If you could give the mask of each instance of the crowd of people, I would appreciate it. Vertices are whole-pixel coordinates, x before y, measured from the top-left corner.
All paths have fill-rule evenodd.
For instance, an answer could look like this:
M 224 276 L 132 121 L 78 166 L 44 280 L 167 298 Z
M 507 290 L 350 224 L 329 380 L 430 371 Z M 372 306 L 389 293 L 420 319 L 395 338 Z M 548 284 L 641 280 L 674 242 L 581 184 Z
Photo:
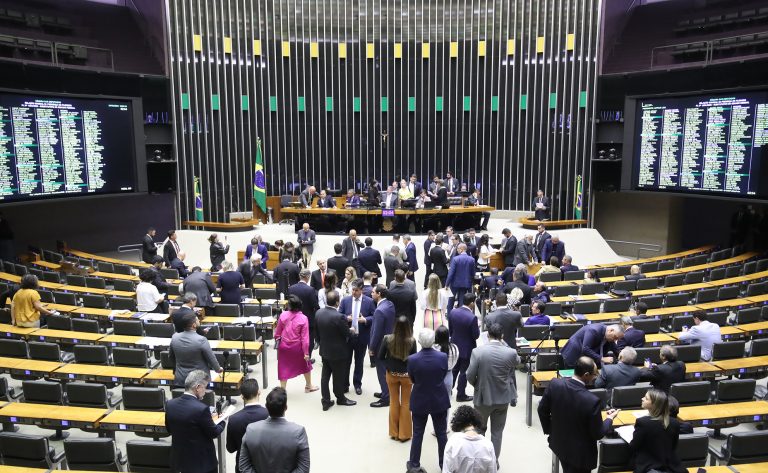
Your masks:
M 328 412 L 333 406 L 356 406 L 349 391 L 361 396 L 366 364 L 374 367 L 379 388 L 369 406 L 389 409 L 388 434 L 393 441 L 410 443 L 407 472 L 425 471 L 421 464 L 423 437 L 430 417 L 438 445 L 437 459 L 444 472 L 496 472 L 508 410 L 517 405 L 516 370 L 522 365 L 516 344 L 517 331 L 523 324 L 548 326 L 554 323 L 545 313 L 549 295 L 542 274 L 578 270 L 562 241 L 541 225 L 536 234 L 517 238 L 506 228 L 498 250 L 490 246 L 488 234 L 478 234 L 472 229 L 459 236 L 450 226 L 440 233 L 430 232 L 420 250 L 409 235 L 395 235 L 382 252 L 374 248 L 370 236 L 362 241 L 353 230 L 333 247 L 334 255 L 327 258 L 315 255 L 316 233 L 305 223 L 295 241 L 270 245 L 256 235 L 245 250 L 245 257 L 237 267 L 224 258 L 230 247 L 215 234 L 210 235 L 210 270 L 219 272 L 217 284 L 200 266 L 186 268 L 183 253 L 172 231 L 162 245 L 154 245 L 152 228 L 145 235 L 144 259 L 153 265 L 141 272 L 136 294 L 139 311 L 168 313 L 168 281 L 162 276 L 161 268 L 183 269 L 181 307 L 170 312 L 175 331 L 168 354 L 175 367 L 173 386 L 183 388 L 186 394 L 168 403 L 165 423 L 173 438 L 175 467 L 182 471 L 213 471 L 217 463 L 212 441 L 223 431 L 225 422 L 215 423 L 202 402 L 211 372 L 223 371 L 208 341 L 202 321 L 217 294 L 225 304 L 241 304 L 241 289 L 259 281 L 276 283 L 276 297 L 287 300 L 274 329 L 280 386 L 267 395 L 266 409 L 259 404 L 259 386 L 255 379 L 246 379 L 240 388 L 245 408 L 229 420 L 227 450 L 237 453 L 237 471 L 309 471 L 309 448 L 305 429 L 285 420 L 287 381 L 302 376 L 305 394 L 320 391 L 321 409 Z M 617 325 L 585 324 L 562 347 L 562 368 L 574 369 L 574 377 L 553 380 L 537 408 L 544 432 L 567 472 L 590 471 L 596 463 L 595 441 L 606 434 L 617 412 L 609 411 L 604 421 L 597 397 L 586 389 L 592 385 L 609 389 L 647 381 L 652 384 L 642 403 L 651 415 L 640 422 L 630 447 L 635 454 L 636 472 L 679 470 L 673 446 L 681 425 L 669 414 L 676 401 L 668 394 L 671 384 L 685 379 L 685 364 L 678 361 L 675 346 L 661 348 L 661 363 L 635 367 L 636 349 L 645 345 L 645 334 L 633 325 L 646 317 L 647 307 L 640 301 Z M 24 275 L 12 301 L 12 323 L 27 327 L 43 326 L 51 313 L 40 302 L 35 275 Z M 692 327 L 685 328 L 679 339 L 700 344 L 704 361 L 710 358 L 713 344 L 721 340 L 719 327 L 707 321 L 706 312 L 695 312 Z M 279 248 L 279 262 L 272 272 L 265 270 L 270 248 Z M 314 352 L 318 347 L 321 367 L 319 386 L 313 384 Z M 505 263 L 503 268 L 489 268 L 490 259 L 497 251 Z M 426 266 L 423 290 L 417 290 L 416 272 Z M 451 400 L 461 403 L 450 418 L 451 439 L 447 437 Z M 533 262 L 546 263 L 534 275 L 527 271 Z M 530 303 L 530 317 L 523 321 L 521 305 Z M 635 266 L 627 279 L 644 278 Z M 488 337 L 478 346 L 482 332 Z

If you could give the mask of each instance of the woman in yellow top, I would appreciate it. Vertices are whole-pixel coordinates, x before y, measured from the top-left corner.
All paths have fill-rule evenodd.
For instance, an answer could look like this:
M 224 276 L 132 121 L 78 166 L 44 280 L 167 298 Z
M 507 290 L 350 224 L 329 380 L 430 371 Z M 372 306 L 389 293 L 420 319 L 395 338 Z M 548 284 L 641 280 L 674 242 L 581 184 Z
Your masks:
M 39 328 L 41 325 L 41 315 L 49 316 L 55 313 L 44 308 L 41 303 L 41 297 L 37 291 L 38 287 L 38 280 L 35 275 L 27 274 L 22 277 L 20 290 L 16 292 L 12 300 L 11 309 L 11 316 L 12 324 L 22 327 L 32 327 Z
M 408 182 L 404 179 L 400 181 L 400 188 L 398 191 L 398 197 L 400 201 L 408 199 L 413 199 L 414 195 L 408 187 L 407 183 Z

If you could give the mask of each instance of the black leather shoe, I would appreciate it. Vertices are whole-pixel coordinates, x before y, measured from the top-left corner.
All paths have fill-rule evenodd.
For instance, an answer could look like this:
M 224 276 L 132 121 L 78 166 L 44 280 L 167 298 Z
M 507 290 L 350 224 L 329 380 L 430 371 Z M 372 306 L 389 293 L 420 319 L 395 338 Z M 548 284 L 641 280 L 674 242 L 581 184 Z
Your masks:
M 382 393 L 380 392 L 375 392 L 374 395 L 375 398 L 380 399 L 381 399 L 382 395 Z
M 361 395 L 362 393 L 362 389 L 360 387 L 356 387 L 355 390 L 355 391 L 357 395 Z
M 390 401 L 378 400 L 380 401 L 372 402 L 370 405 L 370 407 L 378 408 L 381 407 L 388 407 L 390 403 L 388 402 Z
M 353 400 L 347 399 L 343 399 L 345 400 L 337 400 L 336 403 L 337 405 L 342 406 L 353 406 L 357 404 L 357 402 Z
M 457 402 L 468 402 L 473 400 L 473 396 L 457 396 L 456 399 Z
M 327 411 L 328 410 L 334 405 L 334 401 L 322 401 L 323 411 Z

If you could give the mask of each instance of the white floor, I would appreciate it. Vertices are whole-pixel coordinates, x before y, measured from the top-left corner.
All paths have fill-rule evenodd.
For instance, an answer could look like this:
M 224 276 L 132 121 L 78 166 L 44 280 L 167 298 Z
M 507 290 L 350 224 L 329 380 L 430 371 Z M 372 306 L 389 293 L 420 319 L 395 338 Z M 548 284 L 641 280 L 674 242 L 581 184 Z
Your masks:
M 289 403 L 287 418 L 306 427 L 310 443 L 312 472 L 332 472 L 387 473 L 405 471 L 405 463 L 409 455 L 410 443 L 401 443 L 391 440 L 388 435 L 388 408 L 369 408 L 369 403 L 375 400 L 373 393 L 379 390 L 375 370 L 366 365 L 363 380 L 363 394 L 358 396 L 352 392 L 349 397 L 359 403 L 354 407 L 333 406 L 327 413 L 321 410 L 320 391 L 305 395 L 303 379 L 299 378 L 290 381 L 287 386 Z M 525 426 L 525 374 L 518 372 L 519 399 L 518 406 L 509 409 L 500 459 L 501 471 L 548 472 L 551 467 L 551 454 L 535 413 L 539 398 L 533 397 L 533 426 Z M 576 265 L 585 265 L 622 260 L 611 250 L 596 230 L 589 228 L 558 231 Z M 267 225 L 251 232 L 228 233 L 228 240 L 233 247 L 227 259 L 235 263 L 237 249 L 244 249 L 254 233 L 260 233 L 267 242 L 279 239 L 296 241 L 292 225 Z M 187 252 L 189 265 L 210 266 L 208 254 L 207 232 L 183 230 L 179 232 L 179 244 Z M 422 465 L 430 473 L 438 473 L 437 444 L 434 436 L 427 434 L 423 442 Z M 493 218 L 489 225 L 489 234 L 493 236 L 492 242 L 500 242 L 502 228 L 509 227 L 517 237 L 529 232 L 510 220 Z M 333 254 L 332 246 L 344 237 L 340 235 L 319 235 L 314 257 L 328 257 Z M 263 389 L 262 402 L 269 389 L 277 385 L 275 350 L 269 347 L 269 388 Z M 374 247 L 380 249 L 391 240 L 391 236 L 374 236 Z M 315 351 L 317 363 L 313 372 L 313 383 L 319 384 L 321 362 Z M 234 454 L 226 454 L 227 472 L 234 472 Z M 421 262 L 424 236 L 414 236 Z M 118 433 L 118 443 L 122 445 L 134 436 L 126 433 Z M 253 377 L 262 382 L 261 365 L 254 365 Z M 94 435 L 72 430 L 72 437 L 91 437 Z M 22 426 L 22 432 L 46 432 L 33 427 Z M 417 281 L 423 281 L 423 269 L 417 273 Z M 57 448 L 62 449 L 60 442 L 55 442 Z M 469 385 L 468 394 L 473 392 Z

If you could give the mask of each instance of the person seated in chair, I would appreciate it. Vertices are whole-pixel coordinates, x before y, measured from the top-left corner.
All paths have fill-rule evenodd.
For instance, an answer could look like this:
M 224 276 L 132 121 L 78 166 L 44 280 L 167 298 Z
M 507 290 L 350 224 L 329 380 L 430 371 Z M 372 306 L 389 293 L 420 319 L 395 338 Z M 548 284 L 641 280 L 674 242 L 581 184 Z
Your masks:
M 637 280 L 645 278 L 645 275 L 641 273 L 640 267 L 637 265 L 632 265 L 630 269 L 630 274 L 625 276 L 625 280 Z
M 612 365 L 606 364 L 600 370 L 600 374 L 595 383 L 595 388 L 604 388 L 610 390 L 615 387 L 635 385 L 640 376 L 640 370 L 633 365 L 637 357 L 637 353 L 635 349 L 631 347 L 625 347 L 619 354 L 618 359 L 618 363 Z
M 562 260 L 562 264 L 560 268 L 561 272 L 564 273 L 568 272 L 579 271 L 579 267 L 577 266 L 572 264 L 572 257 L 569 255 L 565 255 Z
M 636 329 L 633 325 L 633 321 L 631 317 L 627 316 L 622 316 L 620 319 L 620 323 L 624 329 L 624 337 L 616 342 L 616 346 L 617 350 L 621 350 L 626 347 L 640 348 L 645 345 L 645 334 L 642 330 Z
M 677 360 L 677 349 L 671 345 L 662 345 L 660 352 L 660 356 L 662 364 L 658 365 L 654 364 L 646 364 L 645 368 L 641 369 L 639 381 L 649 381 L 654 388 L 667 392 L 669 391 L 672 384 L 685 381 L 686 368 L 685 363 Z

